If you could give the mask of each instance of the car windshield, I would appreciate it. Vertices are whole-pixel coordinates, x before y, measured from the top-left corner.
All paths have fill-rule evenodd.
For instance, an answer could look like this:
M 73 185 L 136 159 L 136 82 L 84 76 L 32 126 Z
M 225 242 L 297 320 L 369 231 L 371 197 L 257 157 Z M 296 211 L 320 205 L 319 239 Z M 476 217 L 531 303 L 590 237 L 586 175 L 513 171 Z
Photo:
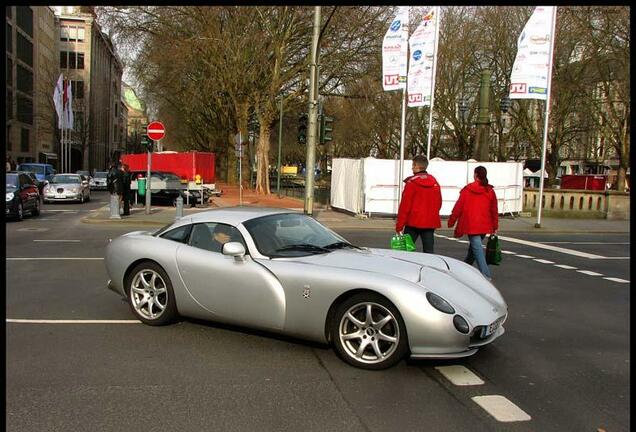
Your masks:
M 50 183 L 53 184 L 62 184 L 77 183 L 77 184 L 81 183 L 80 176 L 78 175 L 56 175 L 51 178 Z
M 355 247 L 337 234 L 319 223 L 311 217 L 303 214 L 276 214 L 253 219 L 242 223 L 247 229 L 260 253 L 269 257 L 294 257 L 328 253 L 337 248 Z
M 77 171 L 76 174 L 82 175 L 87 177 L 91 175 L 90 174 L 89 171 Z
M 107 176 L 107 172 L 95 172 L 94 178 L 106 178 Z
M 44 166 L 40 165 L 25 164 L 21 164 L 19 167 L 20 170 L 28 171 L 33 172 L 39 174 L 44 174 L 45 170 Z
M 180 177 L 173 173 L 162 173 L 165 179 L 174 180 L 180 180 Z
M 18 187 L 18 175 L 16 174 L 6 174 L 6 187 L 14 189 Z

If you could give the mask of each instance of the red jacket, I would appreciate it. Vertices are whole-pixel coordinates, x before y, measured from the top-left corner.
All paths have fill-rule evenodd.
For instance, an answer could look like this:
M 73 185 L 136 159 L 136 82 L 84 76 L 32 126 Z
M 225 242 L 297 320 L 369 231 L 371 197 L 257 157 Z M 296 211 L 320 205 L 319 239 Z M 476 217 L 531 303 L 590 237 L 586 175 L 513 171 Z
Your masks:
M 423 171 L 404 179 L 405 185 L 399 207 L 396 225 L 396 232 L 400 232 L 407 226 L 418 228 L 426 228 L 430 229 L 442 227 L 439 212 L 442 204 L 441 189 L 436 179 L 431 175 Z
M 465 234 L 469 235 L 486 234 L 493 233 L 498 230 L 498 213 L 497 198 L 492 186 L 482 186 L 478 180 L 464 187 L 460 192 L 460 196 L 453 209 L 450 217 L 448 221 L 448 227 L 452 227 L 455 223 L 455 221 L 459 220 L 454 233 L 454 237 L 460 237 Z

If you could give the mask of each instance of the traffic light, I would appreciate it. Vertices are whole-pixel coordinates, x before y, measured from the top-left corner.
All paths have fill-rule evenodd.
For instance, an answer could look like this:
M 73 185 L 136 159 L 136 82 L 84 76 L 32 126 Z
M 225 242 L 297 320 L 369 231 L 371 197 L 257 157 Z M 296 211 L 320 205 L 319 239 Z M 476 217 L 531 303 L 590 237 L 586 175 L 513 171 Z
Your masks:
M 153 150 L 153 141 L 146 135 L 142 135 L 141 139 L 141 143 L 142 147 L 148 151 L 148 152 L 152 152 Z
M 307 134 L 308 116 L 306 113 L 302 113 L 299 118 L 298 129 L 298 140 L 300 144 L 306 144 L 307 140 Z
M 332 141 L 331 131 L 332 133 L 333 129 L 332 123 L 334 119 L 321 113 L 320 120 L 320 141 L 319 139 L 320 144 L 324 144 L 329 141 Z

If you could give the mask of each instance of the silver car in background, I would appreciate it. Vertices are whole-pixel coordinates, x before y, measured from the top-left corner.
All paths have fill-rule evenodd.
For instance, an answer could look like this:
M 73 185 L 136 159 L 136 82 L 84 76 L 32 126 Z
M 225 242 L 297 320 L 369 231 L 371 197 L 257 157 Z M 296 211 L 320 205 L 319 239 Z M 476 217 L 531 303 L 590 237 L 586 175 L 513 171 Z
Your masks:
M 179 315 L 276 332 L 333 345 L 339 356 L 351 365 L 367 369 L 383 369 L 393 365 L 409 354 L 411 358 L 457 358 L 471 355 L 503 334 L 508 311 L 506 303 L 497 289 L 473 267 L 453 258 L 431 254 L 357 247 L 309 216 L 280 209 L 235 207 L 208 211 L 182 218 L 154 233 L 139 231 L 128 233 L 111 241 L 106 250 L 105 264 L 109 278 L 108 287 L 127 299 L 136 318 L 149 325 L 163 325 L 173 322 Z
M 107 190 L 107 176 L 108 172 L 104 171 L 96 171 L 89 181 L 91 189 L 96 190 Z
M 90 188 L 88 179 L 84 179 L 81 175 L 69 173 L 70 174 L 56 174 L 49 179 L 49 184 L 45 186 L 43 199 L 45 203 L 67 201 L 74 201 L 82 203 L 86 201 L 90 201 Z

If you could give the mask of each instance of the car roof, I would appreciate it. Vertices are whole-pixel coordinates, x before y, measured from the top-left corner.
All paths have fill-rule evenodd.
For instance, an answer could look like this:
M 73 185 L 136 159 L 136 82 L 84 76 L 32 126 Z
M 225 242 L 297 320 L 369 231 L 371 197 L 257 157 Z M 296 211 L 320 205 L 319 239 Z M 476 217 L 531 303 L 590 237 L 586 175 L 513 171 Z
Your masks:
M 232 225 L 237 225 L 254 218 L 276 214 L 293 213 L 297 211 L 281 208 L 252 207 L 244 206 L 236 206 L 234 207 L 227 207 L 201 212 L 191 216 L 188 220 L 191 223 L 213 222 L 226 223 Z

